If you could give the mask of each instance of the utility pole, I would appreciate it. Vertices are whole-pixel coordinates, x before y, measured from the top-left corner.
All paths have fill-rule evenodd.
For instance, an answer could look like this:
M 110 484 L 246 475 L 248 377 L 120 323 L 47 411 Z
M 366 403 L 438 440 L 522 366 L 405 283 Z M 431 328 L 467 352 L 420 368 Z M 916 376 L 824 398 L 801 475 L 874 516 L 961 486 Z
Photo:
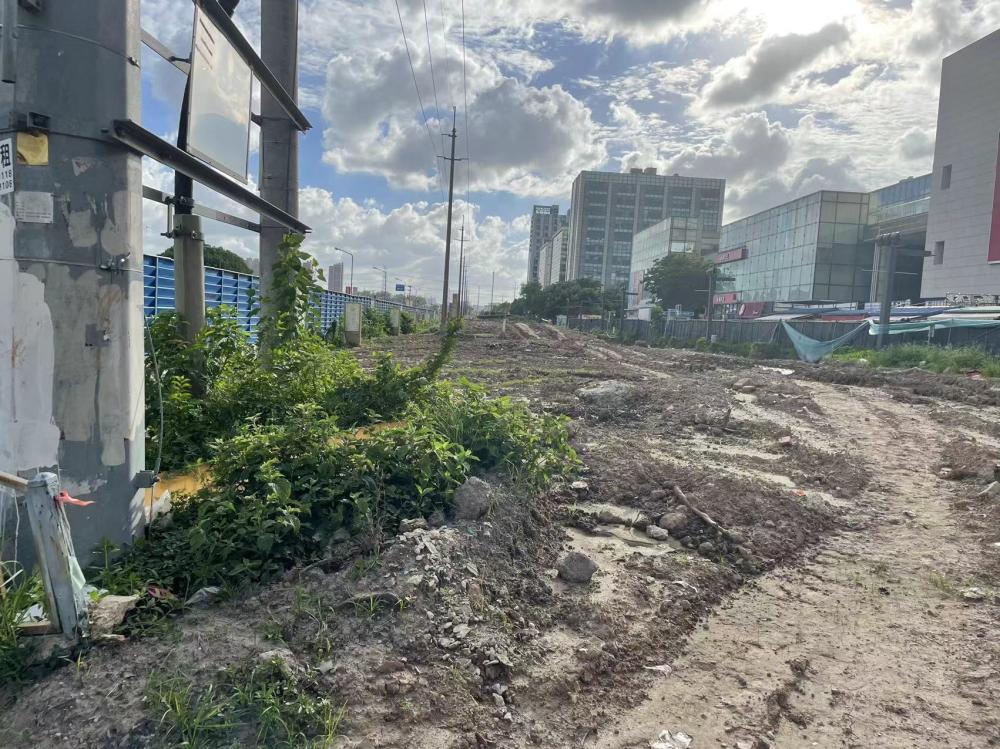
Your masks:
M 262 86 L 261 95 L 260 171 L 260 194 L 263 199 L 297 217 L 299 212 L 298 191 L 298 132 L 295 125 L 275 98 Z M 261 0 L 261 59 L 292 98 L 297 101 L 298 0 Z M 260 293 L 262 300 L 262 314 L 268 314 L 268 300 L 273 277 L 273 265 L 277 259 L 278 248 L 288 229 L 261 215 L 260 250 Z
M 460 230 L 460 254 L 459 277 L 459 308 L 458 313 L 460 317 L 464 316 L 464 306 L 465 276 L 464 243 L 464 217 Z
M 141 156 L 106 135 L 115 119 L 141 120 L 139 6 L 131 0 L 48 0 L 42 3 L 8 2 L 3 24 L 10 48 L 3 49 L 9 84 L 0 87 L 0 164 L 13 167 L 13 189 L 0 197 L 0 352 L 0 470 L 10 473 L 59 470 L 62 488 L 77 498 L 98 500 L 91 506 L 71 509 L 74 546 L 83 561 L 104 537 L 116 544 L 131 543 L 142 530 L 144 473 L 142 184 Z M 28 553 L 18 557 L 31 568 Z
M 450 166 L 446 236 L 445 259 L 441 317 L 442 331 L 446 326 L 448 321 L 450 256 L 452 224 L 454 185 L 455 162 L 465 159 L 456 159 L 455 155 L 457 135 L 456 125 L 457 121 L 457 107 L 453 107 L 453 127 L 451 132 L 448 136 L 451 140 L 451 158 L 443 157 L 450 162 Z

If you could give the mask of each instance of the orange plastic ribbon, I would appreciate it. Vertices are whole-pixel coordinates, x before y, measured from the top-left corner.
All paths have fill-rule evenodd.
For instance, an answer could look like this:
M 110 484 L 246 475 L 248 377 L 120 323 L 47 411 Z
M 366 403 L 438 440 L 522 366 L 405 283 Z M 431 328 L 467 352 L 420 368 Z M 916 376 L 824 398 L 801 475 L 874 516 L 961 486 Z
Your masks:
M 64 490 L 55 496 L 55 500 L 60 503 L 65 505 L 66 504 L 78 506 L 88 506 L 94 504 L 94 501 L 89 501 L 77 499 L 72 497 Z

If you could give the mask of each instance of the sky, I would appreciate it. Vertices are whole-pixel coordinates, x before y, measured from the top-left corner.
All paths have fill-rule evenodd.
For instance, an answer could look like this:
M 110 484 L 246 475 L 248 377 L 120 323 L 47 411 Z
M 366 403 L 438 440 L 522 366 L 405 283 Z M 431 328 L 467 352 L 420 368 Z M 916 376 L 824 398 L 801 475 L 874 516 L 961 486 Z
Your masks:
M 572 181 L 582 169 L 616 171 L 655 165 L 661 173 L 727 179 L 726 222 L 820 189 L 873 189 L 931 171 L 941 58 L 1000 27 L 1000 0 L 418 0 L 300 0 L 299 102 L 314 127 L 300 139 L 300 217 L 313 229 L 304 245 L 325 267 L 344 258 L 334 247 L 354 252 L 356 286 L 379 290 L 386 267 L 389 285 L 404 282 L 428 297 L 441 299 L 448 178 L 447 156 L 453 111 L 456 125 L 455 234 L 464 223 L 472 300 L 511 299 L 526 277 L 529 216 L 533 204 L 568 206 Z M 144 47 L 142 57 L 143 125 L 174 142 L 184 81 L 177 70 Z M 182 57 L 190 52 L 193 7 L 175 0 L 142 0 L 142 25 Z M 206 240 L 250 257 L 257 254 L 256 234 L 205 220 Z M 145 200 L 144 250 L 157 253 L 167 246 L 165 209 Z M 241 0 L 235 18 L 249 40 L 259 48 L 260 0 Z M 170 190 L 172 174 L 148 158 L 144 160 L 144 183 Z M 197 188 L 196 201 L 248 216 L 225 198 Z M 256 190 L 258 131 L 251 126 L 249 186 Z

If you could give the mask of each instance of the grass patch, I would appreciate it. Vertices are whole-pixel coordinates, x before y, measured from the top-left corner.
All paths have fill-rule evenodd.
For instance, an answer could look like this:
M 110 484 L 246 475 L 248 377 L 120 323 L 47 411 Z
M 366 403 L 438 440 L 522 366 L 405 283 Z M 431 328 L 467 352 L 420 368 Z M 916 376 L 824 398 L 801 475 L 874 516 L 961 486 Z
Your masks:
M 284 664 L 276 662 L 245 664 L 224 673 L 219 685 L 197 686 L 177 676 L 165 678 L 154 677 L 149 680 L 146 694 L 148 710 L 157 722 L 155 742 L 162 746 L 185 746 L 194 749 L 210 749 L 214 747 L 245 746 L 287 749 L 306 747 L 330 747 L 337 736 L 346 714 L 346 706 L 319 694 L 313 685 L 290 674 Z
M 32 605 L 43 602 L 44 596 L 40 579 L 36 576 L 28 576 L 22 571 L 8 573 L 11 566 L 1 563 L 4 567 L 0 572 L 6 582 L 6 592 L 0 596 L 0 684 L 16 684 L 26 679 L 33 650 L 29 641 L 19 635 L 19 624 L 24 614 Z
M 899 344 L 879 350 L 869 349 L 845 349 L 831 355 L 834 360 L 853 362 L 864 360 L 873 367 L 888 368 L 918 368 L 937 373 L 958 374 L 969 372 L 978 372 L 989 378 L 1000 377 L 1000 359 L 979 348 L 971 347 L 945 347 L 915 344 Z

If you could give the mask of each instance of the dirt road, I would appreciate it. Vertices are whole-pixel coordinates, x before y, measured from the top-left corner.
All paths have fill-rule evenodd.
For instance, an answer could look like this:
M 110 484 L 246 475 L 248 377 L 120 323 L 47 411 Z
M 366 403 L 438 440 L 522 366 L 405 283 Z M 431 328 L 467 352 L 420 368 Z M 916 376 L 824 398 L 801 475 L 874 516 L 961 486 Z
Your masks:
M 794 431 L 818 447 L 851 438 L 857 459 L 871 464 L 876 485 L 846 505 L 864 525 L 856 531 L 838 534 L 821 543 L 804 565 L 775 569 L 739 591 L 708 617 L 673 665 L 673 672 L 651 688 L 645 703 L 620 715 L 593 745 L 601 748 L 643 746 L 662 729 L 682 729 L 696 738 L 695 746 L 751 746 L 761 737 L 778 747 L 976 747 L 996 744 L 1000 642 L 997 638 L 996 609 L 965 600 L 950 587 L 979 574 L 980 551 L 952 510 L 956 487 L 931 473 L 932 446 L 944 444 L 955 436 L 913 406 L 894 402 L 878 391 L 812 384 L 807 387 L 827 418 Z
M 843 366 L 751 361 L 687 351 L 630 348 L 542 325 L 475 323 L 467 327 L 445 376 L 467 378 L 496 394 L 527 399 L 535 409 L 565 414 L 585 471 L 574 481 L 531 494 L 500 476 L 491 477 L 491 514 L 485 521 L 446 520 L 445 525 L 399 534 L 374 561 L 340 549 L 335 563 L 312 567 L 220 605 L 186 613 L 169 633 L 97 649 L 18 694 L 0 727 L 0 746 L 76 747 L 155 747 L 156 720 L 143 699 L 151 679 L 179 675 L 201 689 L 233 666 L 280 646 L 310 689 L 345 707 L 337 748 L 471 749 L 536 747 L 626 749 L 721 747 L 744 749 L 815 747 L 983 747 L 1000 745 L 1000 497 L 980 497 L 1000 459 L 1000 392 L 990 382 L 916 372 L 883 373 Z M 379 342 L 361 351 L 390 350 L 402 361 L 415 362 L 437 349 L 438 336 L 408 336 Z M 373 595 L 407 603 L 366 617 L 345 615 L 342 600 Z M 574 583 L 557 571 L 575 550 L 594 563 L 597 572 Z

